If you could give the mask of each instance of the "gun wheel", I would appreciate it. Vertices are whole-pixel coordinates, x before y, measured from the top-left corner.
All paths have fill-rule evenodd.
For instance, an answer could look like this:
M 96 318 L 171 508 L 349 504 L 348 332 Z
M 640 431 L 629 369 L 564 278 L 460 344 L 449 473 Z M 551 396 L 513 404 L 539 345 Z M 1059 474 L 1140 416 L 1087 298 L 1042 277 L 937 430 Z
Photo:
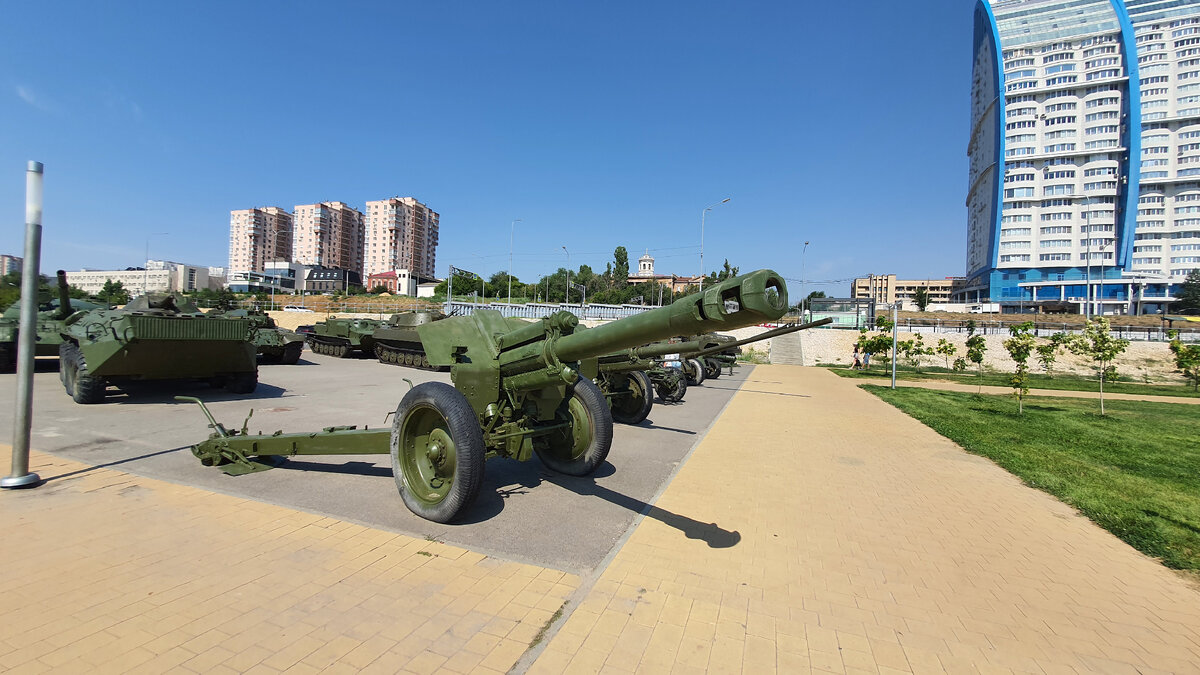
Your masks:
M 646 419 L 652 408 L 654 394 L 649 377 L 646 373 L 639 371 L 632 371 L 626 376 L 623 390 L 618 390 L 612 400 L 611 413 L 614 422 L 625 424 L 637 424 Z
M 718 379 L 721 375 L 722 368 L 720 362 L 710 358 L 706 358 L 702 361 L 704 368 L 705 379 Z
M 682 362 L 683 371 L 686 376 L 688 386 L 694 386 L 701 384 L 705 379 L 705 372 L 703 364 L 697 359 L 687 359 Z
M 570 422 L 570 426 L 554 431 L 541 439 L 541 447 L 535 448 L 539 459 L 550 469 L 567 475 L 578 476 L 590 475 L 605 461 L 612 444 L 612 415 L 602 392 L 592 381 L 582 377 L 571 387 L 570 396 L 559 409 L 558 418 Z
M 673 370 L 665 379 L 657 392 L 661 401 L 665 403 L 677 403 L 682 401 L 686 393 L 687 387 L 687 380 L 683 373 Z
M 402 399 L 395 414 L 390 440 L 390 451 L 394 477 L 403 501 L 412 512 L 431 521 L 446 523 L 452 521 L 476 498 L 482 483 L 485 446 L 477 418 L 465 396 L 449 384 L 428 381 L 413 388 Z

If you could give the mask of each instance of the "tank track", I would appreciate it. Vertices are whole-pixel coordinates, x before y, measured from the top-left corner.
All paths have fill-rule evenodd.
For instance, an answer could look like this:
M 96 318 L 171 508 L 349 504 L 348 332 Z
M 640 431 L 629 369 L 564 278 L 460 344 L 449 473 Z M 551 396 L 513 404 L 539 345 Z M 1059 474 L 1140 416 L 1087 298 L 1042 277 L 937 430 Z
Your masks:
M 347 343 L 334 343 L 321 341 L 317 339 L 310 339 L 309 346 L 314 353 L 328 355 L 340 358 L 346 358 L 354 351 L 353 347 Z
M 435 371 L 440 369 L 430 364 L 424 352 L 417 350 L 403 349 L 376 343 L 375 350 L 376 356 L 381 363 L 408 367 L 417 369 Z

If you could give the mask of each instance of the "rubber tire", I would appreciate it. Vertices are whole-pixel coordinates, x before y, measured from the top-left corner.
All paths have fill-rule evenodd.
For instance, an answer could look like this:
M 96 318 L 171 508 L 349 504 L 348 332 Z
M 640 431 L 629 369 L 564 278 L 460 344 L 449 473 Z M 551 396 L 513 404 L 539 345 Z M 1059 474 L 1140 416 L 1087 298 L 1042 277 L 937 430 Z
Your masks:
M 687 366 L 684 371 L 689 386 L 694 386 L 702 384 L 705 379 L 704 366 L 696 359 L 686 359 Z
M 721 364 L 714 359 L 708 358 L 704 358 L 702 362 L 705 368 L 705 379 L 718 379 L 721 375 Z
M 425 519 L 441 523 L 450 523 L 476 499 L 482 485 L 486 449 L 478 419 L 465 396 L 451 385 L 440 382 L 426 382 L 410 389 L 401 400 L 394 415 L 390 441 L 390 454 L 394 479 L 402 499 L 411 512 Z M 449 493 L 435 504 L 429 504 L 417 499 L 410 487 L 400 459 L 400 439 L 404 423 L 412 412 L 422 408 L 432 408 L 442 419 L 445 424 L 444 429 L 454 444 L 456 452 L 455 469 Z
M 72 376 L 73 389 L 71 393 L 74 401 L 80 404 L 96 404 L 104 402 L 107 387 L 107 383 L 103 377 L 91 376 L 88 372 L 86 363 L 82 353 L 77 350 L 73 363 Z
M 248 394 L 254 392 L 258 383 L 258 374 L 256 369 L 255 371 L 246 373 L 240 373 L 230 376 L 225 382 L 225 387 L 229 392 L 237 394 Z
M 607 457 L 611 448 L 613 433 L 611 412 L 605 397 L 599 388 L 590 380 L 581 376 L 572 387 L 568 388 L 569 397 L 564 400 L 562 407 L 566 409 L 572 399 L 579 401 L 588 417 L 588 422 L 591 427 L 591 442 L 578 457 L 566 458 L 558 456 L 550 449 L 539 449 L 535 451 L 542 463 L 554 471 L 571 476 L 588 476 L 595 472 L 603 463 Z M 571 419 L 568 411 L 566 419 Z
M 59 347 L 59 369 L 60 381 L 63 385 L 68 395 L 73 395 L 73 380 L 69 379 L 69 375 L 73 375 L 73 367 L 74 355 L 77 350 L 76 346 L 70 342 L 62 342 Z
M 628 373 L 630 395 L 612 399 L 614 401 L 611 411 L 613 422 L 631 425 L 635 425 L 646 419 L 653 407 L 654 391 L 653 386 L 648 375 L 642 371 L 632 371 Z M 617 406 L 618 401 L 630 403 L 626 408 Z M 640 400 L 638 397 L 637 390 L 640 390 Z
M 303 351 L 304 343 L 299 341 L 289 343 L 283 348 L 283 352 L 280 358 L 279 363 L 286 365 L 295 365 L 299 360 Z
M 261 361 L 266 364 L 277 364 L 281 362 L 282 357 L 282 353 L 277 351 L 272 350 L 272 351 L 263 352 L 259 354 Z
M 677 375 L 677 385 L 673 391 L 668 393 L 665 397 L 660 396 L 663 402 L 668 403 L 677 403 L 682 402 L 687 391 L 688 385 L 686 376 L 681 372 Z
M 0 345 L 0 373 L 12 373 L 16 372 L 17 362 L 17 347 L 16 342 L 9 344 Z

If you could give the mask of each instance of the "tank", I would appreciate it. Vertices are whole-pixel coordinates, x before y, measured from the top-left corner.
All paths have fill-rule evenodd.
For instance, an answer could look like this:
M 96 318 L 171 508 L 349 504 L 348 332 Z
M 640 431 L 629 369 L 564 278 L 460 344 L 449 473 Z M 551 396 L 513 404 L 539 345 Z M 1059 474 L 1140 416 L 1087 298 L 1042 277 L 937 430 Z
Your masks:
M 446 318 L 446 313 L 436 311 L 426 311 L 406 312 L 392 315 L 385 324 L 381 325 L 373 334 L 375 345 L 374 350 L 379 362 L 429 370 L 439 369 L 430 365 L 426 356 L 416 327 Z
M 373 335 L 385 322 L 373 319 L 339 318 L 331 316 L 325 321 L 314 324 L 314 332 L 310 334 L 306 338 L 311 350 L 315 353 L 345 358 L 358 353 L 375 354 L 375 341 Z
M 94 303 L 70 298 L 65 272 L 58 270 L 58 292 L 56 298 L 50 298 L 48 292 L 43 291 L 44 297 L 39 298 L 39 310 L 37 316 L 37 335 L 35 350 L 35 356 L 58 356 L 64 322 L 73 312 L 107 307 L 107 305 Z M 15 371 L 20 318 L 20 303 L 19 299 L 0 315 L 0 372 L 11 372 Z
M 373 454 L 390 455 L 394 479 L 404 505 L 420 517 L 442 523 L 454 521 L 473 501 L 483 485 L 484 459 L 501 458 L 525 461 L 536 455 L 549 470 L 571 476 L 590 476 L 606 461 L 613 438 L 613 417 L 604 392 L 581 372 L 585 363 L 595 363 L 599 357 L 678 335 L 737 328 L 778 319 L 788 308 L 784 279 L 767 269 L 721 281 L 673 304 L 586 330 L 578 330 L 578 318 L 564 310 L 536 321 L 507 318 L 495 310 L 479 309 L 469 316 L 450 317 L 416 326 L 429 364 L 449 368 L 453 385 L 436 381 L 420 383 L 408 390 L 398 404 L 389 429 L 332 426 L 316 432 L 249 434 L 245 423 L 241 431 L 226 428 L 205 411 L 213 434 L 191 450 L 204 465 L 217 466 L 234 475 L 269 469 L 272 456 Z
M 228 318 L 246 318 L 252 322 L 254 329 L 254 336 L 253 340 L 260 362 L 271 364 L 296 364 L 301 356 L 306 338 L 294 331 L 278 327 L 274 319 L 264 312 L 256 310 L 238 309 L 231 310 L 217 309 L 209 312 L 207 316 L 218 316 Z
M 65 390 L 80 404 L 103 403 L 108 384 L 140 380 L 204 379 L 235 393 L 251 393 L 258 386 L 253 323 L 245 317 L 210 317 L 199 312 L 198 308 L 176 296 L 151 294 L 136 298 L 122 309 L 97 309 L 74 313 L 65 320 L 60 348 L 60 371 Z

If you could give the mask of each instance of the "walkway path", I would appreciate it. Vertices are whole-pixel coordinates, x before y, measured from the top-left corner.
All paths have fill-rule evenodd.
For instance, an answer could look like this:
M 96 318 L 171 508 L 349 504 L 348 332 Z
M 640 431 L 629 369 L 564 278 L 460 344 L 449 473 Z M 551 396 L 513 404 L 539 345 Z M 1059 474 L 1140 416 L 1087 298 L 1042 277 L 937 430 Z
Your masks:
M 837 672 L 1195 672 L 1200 669 L 1200 595 L 1179 576 L 1136 551 L 1048 495 L 1029 488 L 991 462 L 969 454 L 901 412 L 824 369 L 760 365 L 658 501 L 658 511 L 644 520 L 533 666 L 532 673 L 612 671 L 793 673 L 814 670 Z M 707 532 L 686 532 L 671 525 L 675 513 L 713 524 Z
M 462 673 L 713 672 L 1194 672 L 1200 669 L 1200 595 L 1188 582 L 994 465 L 968 453 L 848 381 L 819 368 L 758 366 L 647 515 L 591 579 L 488 557 L 459 548 L 247 500 L 35 454 L 35 469 L 49 482 L 33 491 L 0 491 L 0 570 L 0 669 L 13 672 L 453 672 Z

